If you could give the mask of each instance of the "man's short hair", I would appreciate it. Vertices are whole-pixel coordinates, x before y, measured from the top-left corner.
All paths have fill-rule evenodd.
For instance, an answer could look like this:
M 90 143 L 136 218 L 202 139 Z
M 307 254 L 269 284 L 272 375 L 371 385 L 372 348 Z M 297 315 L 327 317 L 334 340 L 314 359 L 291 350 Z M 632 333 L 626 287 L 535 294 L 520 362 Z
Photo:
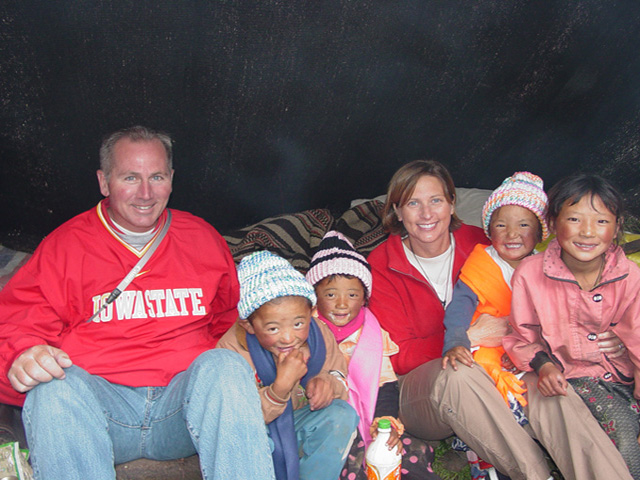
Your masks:
M 125 138 L 133 142 L 145 141 L 147 142 L 157 140 L 161 142 L 165 149 L 167 158 L 167 165 L 170 171 L 172 168 L 172 139 L 167 133 L 156 131 L 146 127 L 138 125 L 117 131 L 111 134 L 104 139 L 100 149 L 100 168 L 104 173 L 106 178 L 108 179 L 113 168 L 113 150 L 117 142 Z

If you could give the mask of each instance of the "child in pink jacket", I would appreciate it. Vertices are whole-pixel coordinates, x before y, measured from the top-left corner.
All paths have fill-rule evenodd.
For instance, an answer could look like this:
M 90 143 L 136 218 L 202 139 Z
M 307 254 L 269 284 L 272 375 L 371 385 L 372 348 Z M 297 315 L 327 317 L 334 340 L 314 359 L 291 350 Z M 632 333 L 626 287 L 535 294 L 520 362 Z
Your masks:
M 595 175 L 580 174 L 560 181 L 549 192 L 548 222 L 557 236 L 544 253 L 524 259 L 516 270 L 512 281 L 513 299 L 510 320 L 513 331 L 504 338 L 503 346 L 518 369 L 537 372 L 537 389 L 544 397 L 572 395 L 571 388 L 579 395 L 622 454 L 634 479 L 640 479 L 640 447 L 638 443 L 640 407 L 636 399 L 640 397 L 640 388 L 634 386 L 634 366 L 640 366 L 640 302 L 636 299 L 640 288 L 640 268 L 627 258 L 617 243 L 622 230 L 623 199 L 609 182 Z M 630 354 L 614 358 L 601 352 L 598 346 L 598 334 L 610 329 L 623 341 Z

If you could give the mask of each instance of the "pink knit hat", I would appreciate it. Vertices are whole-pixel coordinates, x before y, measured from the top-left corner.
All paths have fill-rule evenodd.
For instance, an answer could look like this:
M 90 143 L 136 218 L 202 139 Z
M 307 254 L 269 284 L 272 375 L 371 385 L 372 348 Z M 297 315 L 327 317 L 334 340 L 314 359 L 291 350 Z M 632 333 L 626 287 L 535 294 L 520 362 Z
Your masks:
M 311 261 L 310 267 L 306 275 L 306 279 L 314 286 L 323 279 L 332 275 L 349 275 L 354 276 L 361 280 L 365 288 L 365 295 L 368 299 L 371 293 L 372 282 L 372 278 L 369 265 L 364 256 L 357 252 L 353 246 L 345 236 L 339 232 L 335 231 L 329 231 L 323 238 L 319 245 L 317 250 Z
M 528 209 L 534 213 L 540 222 L 542 229 L 542 240 L 544 240 L 549 236 L 548 225 L 545 216 L 547 205 L 547 196 L 543 188 L 544 187 L 543 180 L 538 176 L 529 172 L 516 172 L 510 177 L 506 178 L 498 188 L 494 190 L 487 200 L 482 211 L 482 222 L 486 236 L 490 237 L 489 227 L 492 214 L 499 208 L 506 205 L 517 205 Z

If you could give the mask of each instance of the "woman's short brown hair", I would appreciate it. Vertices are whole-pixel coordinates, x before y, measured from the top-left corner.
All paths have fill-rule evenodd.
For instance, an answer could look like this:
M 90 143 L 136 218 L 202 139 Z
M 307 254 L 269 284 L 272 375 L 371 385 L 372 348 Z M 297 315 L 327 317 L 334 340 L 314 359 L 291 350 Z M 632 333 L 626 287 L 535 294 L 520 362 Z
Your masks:
M 452 178 L 446 167 L 438 161 L 432 160 L 416 160 L 402 166 L 393 176 L 389 184 L 382 220 L 385 230 L 392 234 L 401 234 L 405 233 L 404 225 L 398 219 L 394 209 L 394 205 L 399 208 L 405 205 L 413 193 L 419 179 L 424 176 L 432 176 L 438 179 L 442 184 L 446 199 L 451 205 L 455 205 L 455 186 Z M 461 221 L 453 212 L 449 230 L 454 231 L 460 227 Z

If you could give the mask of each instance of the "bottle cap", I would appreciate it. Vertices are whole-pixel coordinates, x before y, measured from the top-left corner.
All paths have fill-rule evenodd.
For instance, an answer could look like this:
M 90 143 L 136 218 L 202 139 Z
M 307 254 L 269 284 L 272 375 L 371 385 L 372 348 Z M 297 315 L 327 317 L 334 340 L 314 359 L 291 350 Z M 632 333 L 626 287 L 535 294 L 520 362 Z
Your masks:
M 381 429 L 389 429 L 391 428 L 391 424 L 390 420 L 386 419 L 380 419 L 378 422 L 378 428 Z

